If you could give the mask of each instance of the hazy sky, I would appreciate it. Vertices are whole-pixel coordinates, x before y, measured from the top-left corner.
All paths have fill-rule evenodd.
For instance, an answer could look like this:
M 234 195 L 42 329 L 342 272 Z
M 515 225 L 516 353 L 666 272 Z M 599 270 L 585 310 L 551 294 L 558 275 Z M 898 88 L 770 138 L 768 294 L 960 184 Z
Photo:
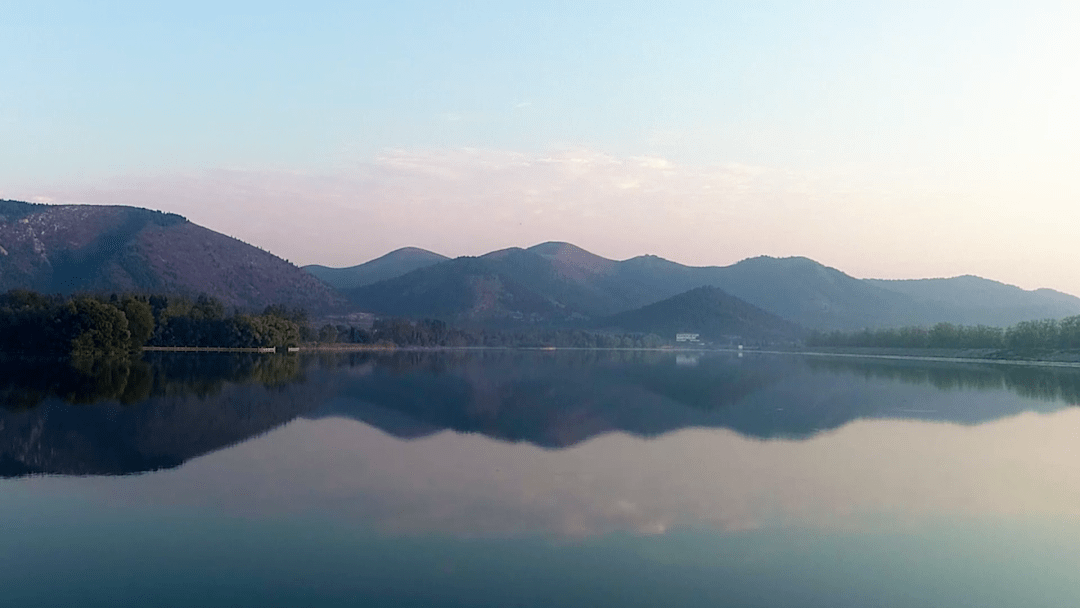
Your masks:
M 1080 12 L 1069 3 L 916 2 L 440 2 L 259 3 L 32 2 L 0 1 L 0 199 L 129 204 L 181 213 L 198 223 L 268 249 L 299 264 L 353 265 L 400 246 L 415 245 L 453 256 L 564 239 L 614 259 L 649 253 L 692 264 L 726 264 L 754 255 L 804 255 L 861 277 L 927 277 L 973 273 L 1031 288 L 1045 286 L 1080 294 L 1075 228 L 1080 222 L 1075 168 L 1080 165 Z

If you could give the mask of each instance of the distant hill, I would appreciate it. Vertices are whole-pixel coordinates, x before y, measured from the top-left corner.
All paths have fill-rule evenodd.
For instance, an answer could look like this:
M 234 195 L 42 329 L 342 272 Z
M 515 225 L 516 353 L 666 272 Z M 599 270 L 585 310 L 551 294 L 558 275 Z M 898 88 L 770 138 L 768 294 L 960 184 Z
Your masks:
M 446 256 L 415 247 L 404 247 L 365 263 L 345 268 L 334 268 L 317 265 L 304 266 L 303 269 L 336 289 L 350 289 L 397 277 L 417 269 L 424 268 L 448 260 Z
M 670 338 L 681 332 L 698 333 L 705 341 L 720 341 L 736 336 L 743 339 L 773 341 L 795 339 L 803 332 L 798 326 L 735 297 L 716 287 L 703 286 L 641 308 L 616 314 L 597 321 L 598 325 L 629 332 L 652 333 Z
M 627 308 L 624 299 L 607 289 L 602 280 L 611 272 L 604 264 L 614 262 L 562 243 L 551 243 L 529 249 L 511 248 L 492 252 L 480 257 L 461 257 L 414 271 L 398 277 L 343 292 L 361 309 L 380 314 L 399 314 L 416 317 L 438 318 L 454 322 L 496 324 L 564 322 L 607 315 Z
M 535 283 L 543 283 L 550 269 L 538 255 L 522 254 L 523 250 L 495 252 L 481 258 L 463 257 L 413 271 L 408 274 L 343 292 L 361 309 L 378 314 L 441 319 L 461 323 L 510 323 L 533 320 L 566 320 L 574 311 L 536 287 Z M 517 276 L 534 285 L 530 287 L 519 280 Z
M 1025 290 L 1018 287 L 971 275 L 957 277 L 909 280 L 881 280 L 867 279 L 868 283 L 905 295 L 941 310 L 951 310 L 950 317 L 944 320 L 959 323 L 998 326 L 1010 326 L 1020 321 L 1047 318 L 1059 318 L 1080 314 L 1080 298 L 1050 289 Z
M 438 318 L 450 321 L 560 323 L 570 320 L 597 319 L 649 305 L 702 286 L 713 286 L 763 310 L 808 329 L 841 330 L 941 323 L 1010 325 L 1024 320 L 1080 314 L 1080 298 L 1048 290 L 1029 291 L 970 276 L 984 288 L 981 292 L 947 283 L 947 297 L 919 283 L 859 279 L 804 257 L 776 258 L 766 256 L 751 258 L 726 267 L 690 267 L 649 255 L 618 261 L 601 257 L 568 243 L 550 242 L 524 249 L 510 248 L 478 257 L 449 260 L 379 282 L 346 291 L 356 306 L 369 312 Z
M 39 205 L 13 201 L 0 201 L 0 291 L 23 287 L 42 292 L 155 292 L 195 296 L 204 293 L 221 299 L 227 306 L 258 310 L 272 303 L 304 308 L 312 312 L 332 310 L 348 305 L 341 295 L 287 261 L 238 240 L 197 225 L 180 216 L 126 206 L 70 205 Z
M 809 328 L 820 329 L 861 329 L 867 327 L 893 326 L 931 322 L 934 318 L 932 307 L 926 306 L 905 295 L 881 288 L 804 257 L 776 258 L 763 256 L 744 260 L 728 267 L 707 267 L 693 270 L 704 284 L 715 285 L 735 296 L 779 316 Z
M 747 303 L 807 329 L 851 330 L 944 322 L 1008 326 L 1026 320 L 1080 315 L 1080 298 L 1048 289 L 1029 291 L 976 276 L 902 281 L 862 280 L 804 257 L 756 257 L 723 267 L 691 267 L 649 255 L 617 262 L 564 242 L 547 242 L 527 248 L 508 248 L 477 257 L 448 258 L 423 249 L 403 248 L 356 267 L 336 269 L 309 265 L 308 273 L 272 254 L 190 222 L 181 216 L 132 207 L 84 205 L 44 205 L 0 200 L 0 291 L 23 287 L 43 292 L 161 292 L 194 296 L 206 292 L 231 306 L 258 310 L 271 303 L 303 308 L 315 314 L 351 308 L 378 314 L 426 318 L 481 325 L 584 324 L 659 302 L 702 286 L 713 286 Z M 348 299 L 331 286 L 340 286 Z
M 594 254 L 572 244 L 563 242 L 547 242 L 527 248 L 528 251 L 550 261 L 560 276 L 577 280 L 586 280 L 607 275 L 614 271 L 619 263 L 609 259 Z
M 441 318 L 451 321 L 527 320 L 550 323 L 578 319 L 596 319 L 646 306 L 702 286 L 715 286 L 738 298 L 792 322 L 817 329 L 857 329 L 869 326 L 892 325 L 919 318 L 920 303 L 910 297 L 870 284 L 805 258 L 753 258 L 728 267 L 689 267 L 650 255 L 615 262 L 566 243 L 546 243 L 526 249 L 510 248 L 475 258 L 457 258 L 388 280 L 344 292 L 359 308 L 377 313 Z

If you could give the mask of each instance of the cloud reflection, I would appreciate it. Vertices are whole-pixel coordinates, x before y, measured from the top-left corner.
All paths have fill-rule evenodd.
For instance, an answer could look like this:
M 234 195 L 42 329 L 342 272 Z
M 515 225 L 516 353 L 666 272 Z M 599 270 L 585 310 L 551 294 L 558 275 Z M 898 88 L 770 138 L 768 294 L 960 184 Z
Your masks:
M 780 526 L 851 528 L 883 517 L 903 525 L 938 517 L 1080 516 L 1080 462 L 1075 445 L 1080 434 L 1080 411 L 1069 409 L 1047 415 L 1029 413 L 973 427 L 954 424 L 890 420 L 859 421 L 806 441 L 751 439 L 727 430 L 682 430 L 653 440 L 611 433 L 566 450 L 551 451 L 520 443 L 505 443 L 475 434 L 442 433 L 414 441 L 398 440 L 362 423 L 346 419 L 297 420 L 270 435 L 192 461 L 177 470 L 139 477 L 77 480 L 122 503 L 194 506 L 254 517 L 312 514 L 397 535 L 437 533 L 465 537 L 540 535 L 579 537 L 619 531 L 650 534 L 697 526 L 730 531 Z

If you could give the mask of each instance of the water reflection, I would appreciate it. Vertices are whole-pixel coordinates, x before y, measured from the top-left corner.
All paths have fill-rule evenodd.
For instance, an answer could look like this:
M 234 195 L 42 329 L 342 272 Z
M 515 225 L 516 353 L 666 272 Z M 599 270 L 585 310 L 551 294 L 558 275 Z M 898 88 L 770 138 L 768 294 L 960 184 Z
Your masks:
M 971 390 L 994 391 L 1006 389 L 1025 397 L 1047 401 L 1062 401 L 1073 405 L 1080 404 L 1080 374 L 1077 369 L 1070 367 L 1043 367 L 1035 365 L 982 364 L 966 363 L 932 364 L 916 361 L 877 359 L 846 360 L 833 358 L 811 358 L 806 361 L 811 369 L 856 374 L 866 378 L 881 378 L 901 381 L 913 384 L 929 384 L 940 390 Z
M 217 450 L 261 434 L 284 423 L 313 408 L 323 396 L 319 385 L 306 385 L 297 358 L 201 355 L 184 357 L 156 356 L 141 360 L 113 359 L 74 363 L 63 360 L 5 360 L 0 377 L 0 477 L 34 474 L 123 474 L 174 467 L 198 455 Z
M 156 357 L 111 368 L 3 367 L 0 418 L 0 473 L 17 479 L 0 479 L 0 515 L 9 525 L 0 541 L 0 586 L 15 605 L 590 606 L 603 605 L 902 606 L 1075 605 L 1077 557 L 1072 545 L 1080 520 L 1080 409 L 1074 408 L 1077 371 L 901 361 L 825 360 L 778 356 L 702 356 L 692 363 L 664 353 L 415 352 L 315 357 L 210 357 L 186 354 Z
M 1049 413 L 1079 402 L 1079 370 L 1008 366 L 753 355 L 741 358 L 719 354 L 700 356 L 691 366 L 672 353 L 579 351 L 457 351 L 307 356 L 159 354 L 137 361 L 109 361 L 73 365 L 56 361 L 8 360 L 0 369 L 0 475 L 55 474 L 120 474 L 174 467 L 192 458 L 255 437 L 295 419 L 354 419 L 399 439 L 416 439 L 447 430 L 561 450 L 613 432 L 651 438 L 687 428 L 729 429 L 745 437 L 807 439 L 863 419 L 909 419 L 978 425 L 1029 411 Z
M 653 440 L 612 433 L 560 452 L 498 441 L 478 435 L 439 434 L 411 442 L 397 440 L 361 423 L 339 420 L 300 420 L 273 434 L 133 484 L 121 477 L 98 481 L 93 487 L 105 500 L 125 504 L 192 505 L 248 517 L 319 516 L 396 535 L 438 533 L 464 537 L 549 535 L 576 538 L 622 531 L 651 535 L 690 527 L 730 531 L 796 527 L 870 532 L 888 521 L 891 528 L 924 524 L 928 521 L 1028 517 L 1073 519 L 1080 515 L 1080 465 L 1075 446 L 1080 424 L 1080 411 L 1068 410 L 1049 415 L 1027 414 L 974 427 L 900 420 L 857 422 L 809 441 L 755 440 L 727 430 L 686 429 Z
M 226 383 L 252 382 L 274 387 L 303 380 L 298 357 L 274 357 L 245 354 L 200 353 L 183 356 L 165 353 L 148 353 L 144 358 L 118 357 L 72 359 L 48 357 L 35 358 L 0 356 L 0 406 L 10 410 L 33 409 L 49 399 L 57 399 L 70 404 L 89 404 L 114 401 L 124 404 L 136 404 L 155 396 L 171 393 L 190 393 L 205 396 L 220 392 Z
M 1027 367 L 845 359 L 830 361 L 782 356 L 702 356 L 695 366 L 680 365 L 677 356 L 663 353 L 521 353 L 442 356 L 410 352 L 383 359 L 359 357 L 349 363 L 364 374 L 344 376 L 336 400 L 311 415 L 355 418 L 403 438 L 417 437 L 441 429 L 480 433 L 507 441 L 524 441 L 548 448 L 565 448 L 611 431 L 651 437 L 687 427 L 729 428 L 745 435 L 763 438 L 807 438 L 862 418 L 905 418 L 977 424 L 1029 410 L 1050 412 L 1072 403 L 1080 370 L 1043 369 Z M 978 381 L 977 402 L 969 390 Z

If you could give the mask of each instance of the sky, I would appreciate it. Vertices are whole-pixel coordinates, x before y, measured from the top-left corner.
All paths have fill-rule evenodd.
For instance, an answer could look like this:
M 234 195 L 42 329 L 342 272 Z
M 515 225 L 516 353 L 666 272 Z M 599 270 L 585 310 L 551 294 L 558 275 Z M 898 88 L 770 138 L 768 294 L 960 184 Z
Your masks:
M 1074 176 L 1080 160 L 1080 9 L 1067 2 L 343 2 L 281 3 L 31 2 L 0 0 L 0 198 L 56 203 L 126 204 L 179 213 L 197 223 L 262 247 L 298 264 L 353 265 L 406 245 L 458 256 L 561 239 L 616 260 L 649 253 L 693 265 L 723 265 L 757 255 L 809 257 L 858 277 L 915 278 L 975 274 L 1028 288 L 1049 287 L 1080 295 L 1075 226 L 1080 225 L 1080 189 Z

